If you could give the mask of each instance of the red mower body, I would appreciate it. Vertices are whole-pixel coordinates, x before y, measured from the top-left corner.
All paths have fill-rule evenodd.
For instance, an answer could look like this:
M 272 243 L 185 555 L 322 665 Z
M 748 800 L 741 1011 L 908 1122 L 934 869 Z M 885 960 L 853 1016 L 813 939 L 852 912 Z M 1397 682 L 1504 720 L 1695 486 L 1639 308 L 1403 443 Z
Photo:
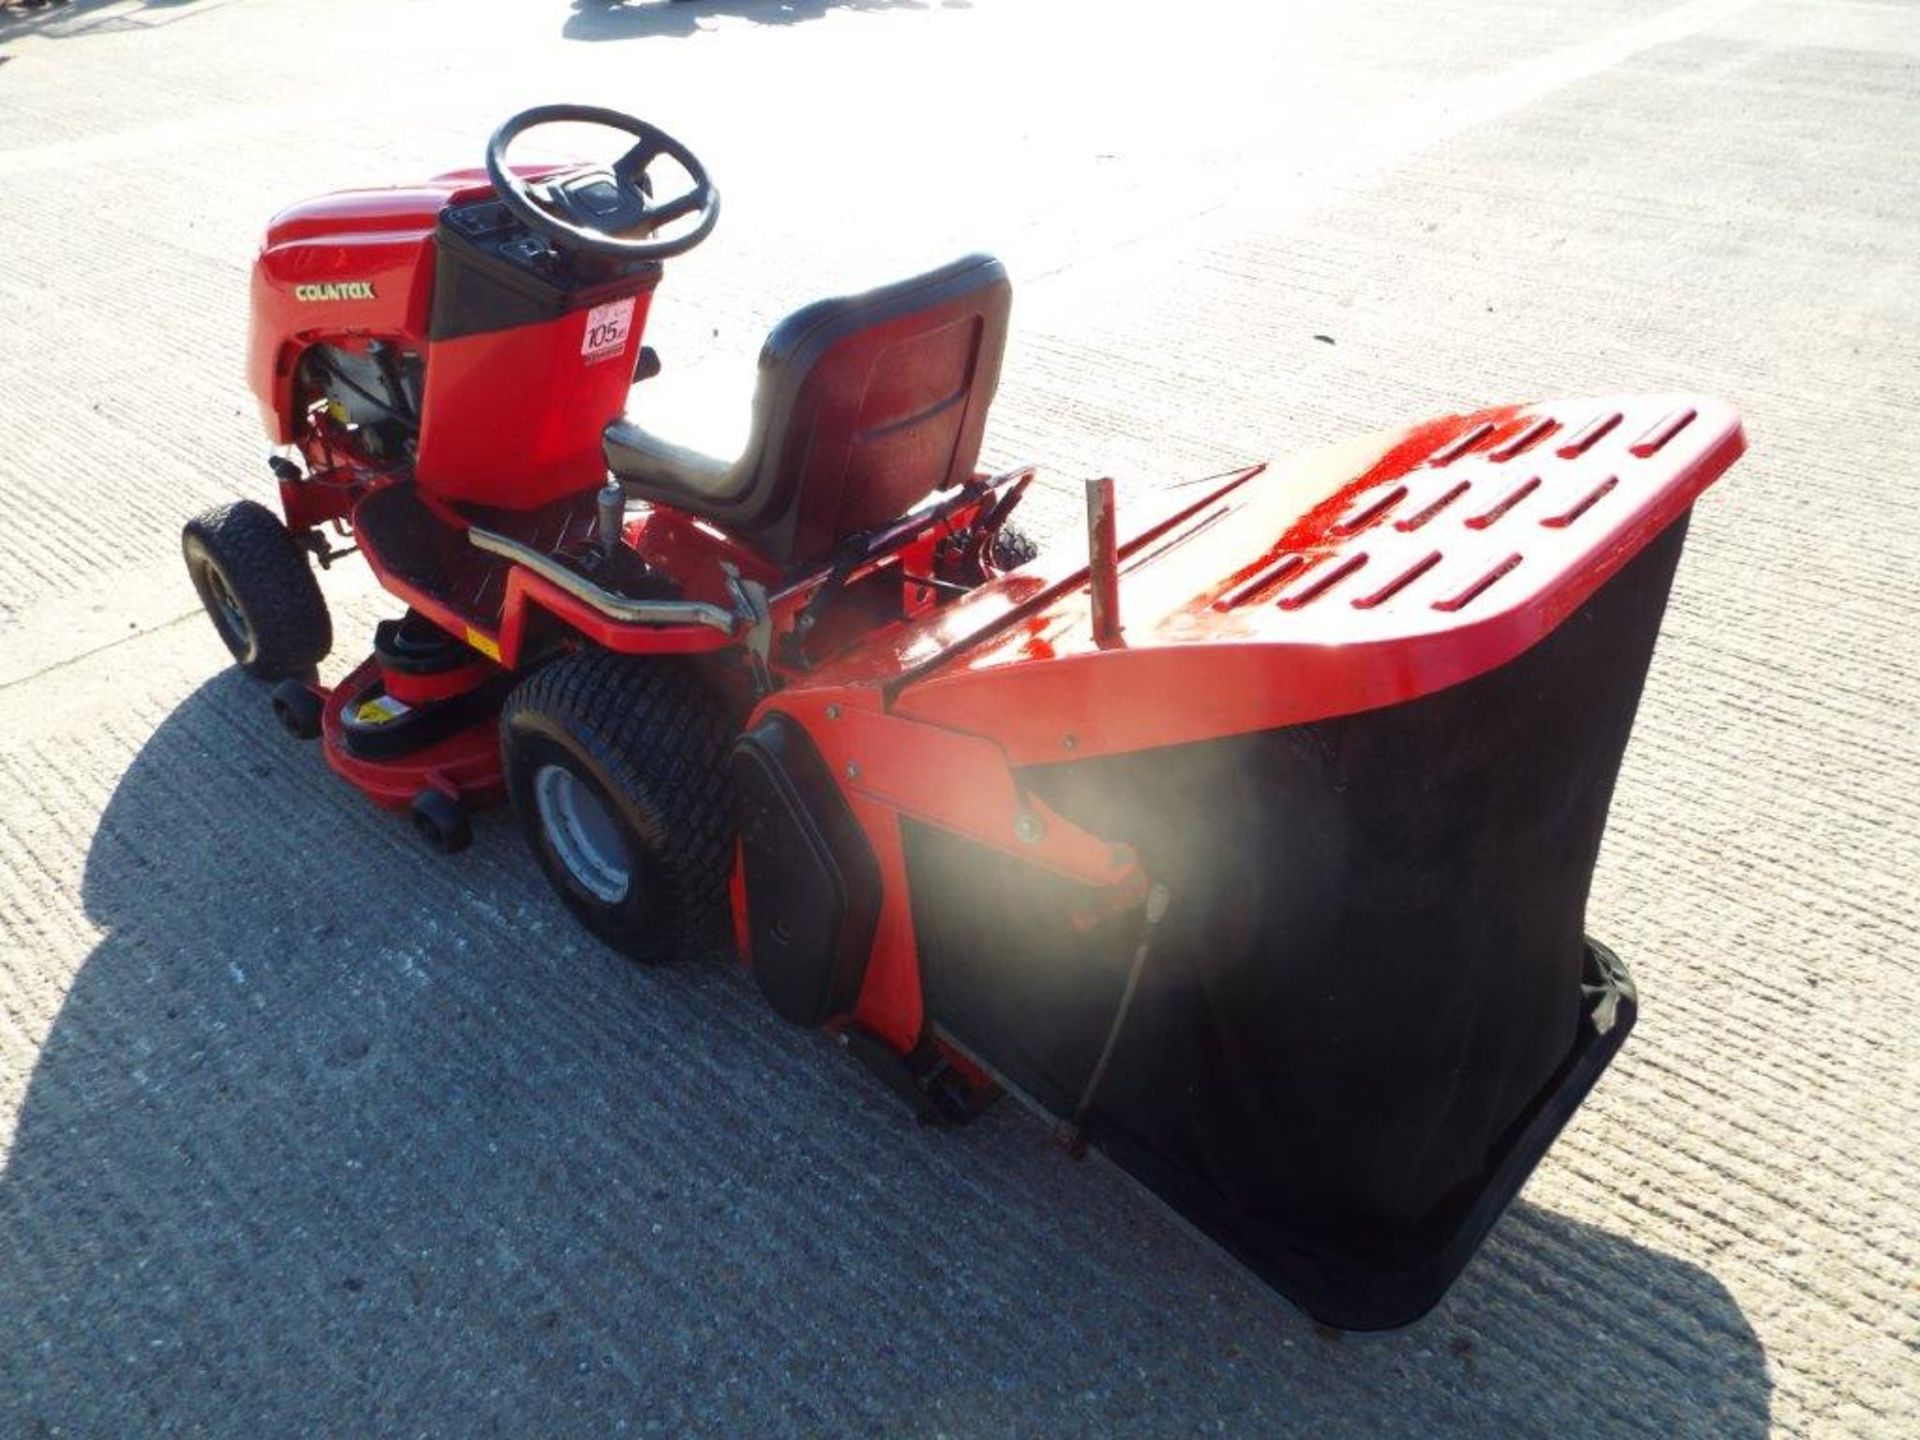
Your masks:
M 440 213 L 460 186 L 452 181 L 413 187 L 341 192 L 290 207 L 269 224 L 253 273 L 248 379 L 260 408 L 263 427 L 276 444 L 294 444 L 301 429 L 293 394 L 294 368 L 310 344 L 389 339 L 416 350 L 424 345 L 433 277 L 432 234 Z
M 597 279 L 554 302 L 537 276 L 470 243 L 460 231 L 436 235 L 449 206 L 484 215 L 491 188 L 481 171 L 456 171 L 421 186 L 340 193 L 292 207 L 273 220 L 254 271 L 249 375 L 266 427 L 278 444 L 295 444 L 303 431 L 294 381 L 302 355 L 318 344 L 360 351 L 371 340 L 395 346 L 399 364 L 434 358 L 426 368 L 412 472 L 419 486 L 450 500 L 528 509 L 598 485 L 604 473 L 601 431 L 625 407 L 659 265 L 645 264 Z M 538 178 L 558 167 L 517 167 L 522 175 Z
M 672 772 L 729 799 L 724 872 L 739 951 L 771 1007 L 792 1022 L 831 1031 L 935 1121 L 962 1118 L 1002 1084 L 1054 1117 L 1069 1151 L 1097 1148 L 1251 1269 L 1324 1322 L 1360 1329 L 1408 1322 L 1440 1297 L 1617 1050 L 1635 1014 L 1625 968 L 1583 930 L 1588 884 L 1692 504 L 1743 450 L 1739 419 L 1718 401 L 1682 395 L 1528 404 L 1465 413 L 1156 494 L 1091 488 L 1087 544 L 1057 544 L 1026 564 L 993 559 L 1003 523 L 1033 475 L 974 472 L 1009 305 L 1004 271 L 984 257 L 794 315 L 770 336 L 757 381 L 754 440 L 741 458 L 689 455 L 623 419 L 661 266 L 655 260 L 569 257 L 545 244 L 478 170 L 409 188 L 337 194 L 285 211 L 271 225 L 254 275 L 250 376 L 269 435 L 299 457 L 275 461 L 288 532 L 331 560 L 326 533 L 350 534 L 383 585 L 409 608 L 340 687 L 275 692 L 290 729 L 320 736 L 336 771 L 450 849 L 464 842 L 464 809 L 511 796 L 579 819 L 579 796 L 724 717 L 726 744 Z M 551 667 L 650 707 L 706 697 L 636 748 L 560 777 Z M 234 653 L 257 670 L 223 618 L 266 609 L 195 572 Z M 515 695 L 550 704 L 523 760 L 514 761 Z M 633 718 L 589 709 L 594 745 Z M 560 166 L 511 173 L 584 184 Z

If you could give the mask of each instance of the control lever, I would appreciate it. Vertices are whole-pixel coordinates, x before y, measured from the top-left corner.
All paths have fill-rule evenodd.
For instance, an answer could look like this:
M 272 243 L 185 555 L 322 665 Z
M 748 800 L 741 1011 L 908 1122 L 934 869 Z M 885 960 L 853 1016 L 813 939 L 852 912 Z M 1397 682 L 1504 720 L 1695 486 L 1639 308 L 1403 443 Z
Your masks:
M 603 556 L 611 558 L 621 543 L 625 517 L 626 501 L 625 491 L 619 481 L 610 476 L 597 493 L 598 531 L 597 538 Z

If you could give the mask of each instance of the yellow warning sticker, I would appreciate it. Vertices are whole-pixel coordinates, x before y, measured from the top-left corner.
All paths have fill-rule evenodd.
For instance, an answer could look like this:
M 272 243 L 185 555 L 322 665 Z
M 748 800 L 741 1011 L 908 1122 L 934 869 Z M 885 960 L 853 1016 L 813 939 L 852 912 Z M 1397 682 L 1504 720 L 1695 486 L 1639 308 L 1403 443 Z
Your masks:
M 408 713 L 410 706 L 388 695 L 383 694 L 361 702 L 354 711 L 355 720 L 362 725 L 376 726 L 383 725 Z
M 491 660 L 498 662 L 501 656 L 500 644 L 484 632 L 472 626 L 467 626 L 465 632 L 465 642 L 468 646 Z

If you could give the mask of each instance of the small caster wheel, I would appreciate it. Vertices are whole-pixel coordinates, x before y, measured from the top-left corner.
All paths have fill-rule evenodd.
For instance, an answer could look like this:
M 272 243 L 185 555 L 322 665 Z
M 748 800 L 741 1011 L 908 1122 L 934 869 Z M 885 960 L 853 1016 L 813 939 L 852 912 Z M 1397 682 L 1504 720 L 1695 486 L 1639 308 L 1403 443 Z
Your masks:
M 321 734 L 323 703 L 320 696 L 302 680 L 286 680 L 276 685 L 271 693 L 271 703 L 275 715 L 284 729 L 296 739 L 311 740 Z
M 418 793 L 411 802 L 410 813 L 414 828 L 432 849 L 441 854 L 452 854 L 466 849 L 472 841 L 471 825 L 465 808 L 458 802 L 437 789 L 425 789 Z

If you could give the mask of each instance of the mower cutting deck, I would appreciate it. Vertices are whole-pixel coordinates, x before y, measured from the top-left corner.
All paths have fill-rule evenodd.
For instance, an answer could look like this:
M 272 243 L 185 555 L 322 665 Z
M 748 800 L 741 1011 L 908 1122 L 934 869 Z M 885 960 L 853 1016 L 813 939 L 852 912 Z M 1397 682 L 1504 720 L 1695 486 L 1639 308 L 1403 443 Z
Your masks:
M 1032 477 L 974 470 L 1006 334 L 1010 287 L 986 256 L 790 316 L 763 351 L 744 450 L 705 455 L 627 390 L 659 365 L 640 342 L 660 263 L 712 229 L 718 195 L 686 147 L 630 116 L 551 106 L 503 126 L 481 172 L 310 202 L 274 221 L 256 273 L 252 378 L 274 439 L 283 515 L 241 501 L 186 527 L 188 567 L 221 634 L 296 735 L 318 735 L 335 770 L 447 851 L 466 844 L 468 811 L 506 795 L 556 891 L 596 934 L 641 959 L 666 962 L 709 949 L 724 925 L 777 1013 L 834 1032 L 932 1121 L 966 1119 L 1003 1084 L 1053 1117 L 1069 1153 L 1098 1149 L 1316 1318 L 1352 1328 L 1405 1323 L 1437 1300 L 1619 1047 L 1635 1013 L 1627 972 L 1582 926 L 1608 805 L 1694 500 L 1741 452 L 1738 418 L 1714 400 L 1675 396 L 1524 405 L 1451 416 L 1284 464 L 1254 465 L 1158 503 L 1090 484 L 1088 544 L 1035 554 L 1006 523 Z M 379 627 L 372 656 L 329 692 L 310 679 L 332 633 L 307 557 L 335 558 L 328 532 L 348 534 L 408 614 Z M 563 118 L 612 125 L 633 143 L 611 166 L 512 168 L 506 151 L 525 128 Z M 652 169 L 670 159 L 687 175 L 681 195 L 657 201 Z

